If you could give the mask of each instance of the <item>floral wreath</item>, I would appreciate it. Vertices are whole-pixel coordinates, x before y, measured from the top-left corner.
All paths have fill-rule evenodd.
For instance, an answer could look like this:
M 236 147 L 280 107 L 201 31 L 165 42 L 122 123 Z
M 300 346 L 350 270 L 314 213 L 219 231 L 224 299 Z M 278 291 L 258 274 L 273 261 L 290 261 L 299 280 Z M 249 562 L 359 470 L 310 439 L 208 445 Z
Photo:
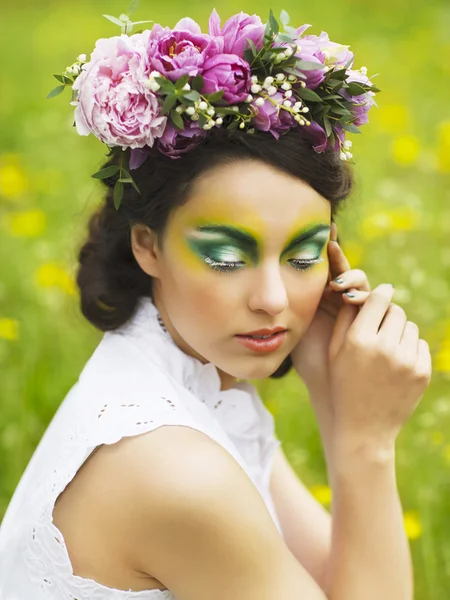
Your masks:
M 303 35 L 310 25 L 294 28 L 289 25 L 289 15 L 283 10 L 280 16 L 283 32 L 271 9 L 265 25 L 258 16 L 241 12 L 229 18 L 222 27 L 219 15 L 214 8 L 209 19 L 209 33 L 202 33 L 199 25 L 189 17 L 182 18 L 173 29 L 158 24 L 130 35 L 134 25 L 153 21 L 132 22 L 129 17 L 138 6 L 140 0 L 135 0 L 118 19 L 109 15 L 102 15 L 121 27 L 121 35 L 97 40 L 88 63 L 84 53 L 61 75 L 53 75 L 61 84 L 50 92 L 46 98 L 56 97 L 69 85 L 72 89 L 71 105 L 76 107 L 74 124 L 78 134 L 86 136 L 92 133 L 109 147 L 109 156 L 120 153 L 120 166 L 109 166 L 91 176 L 102 180 L 120 173 L 114 187 L 114 206 L 119 209 L 123 196 L 124 184 L 129 183 L 141 193 L 129 172 L 143 165 L 152 146 L 174 160 L 198 145 L 212 128 L 240 129 L 252 134 L 262 131 L 269 132 L 276 138 L 294 127 L 311 143 L 314 151 L 320 153 L 329 148 L 337 152 L 342 160 L 350 159 L 352 142 L 345 139 L 345 132 L 361 133 L 358 127 L 368 122 L 368 111 L 375 102 L 373 96 L 379 91 L 367 77 L 367 67 L 353 70 L 354 55 L 347 46 L 330 41 L 326 32 L 317 35 Z

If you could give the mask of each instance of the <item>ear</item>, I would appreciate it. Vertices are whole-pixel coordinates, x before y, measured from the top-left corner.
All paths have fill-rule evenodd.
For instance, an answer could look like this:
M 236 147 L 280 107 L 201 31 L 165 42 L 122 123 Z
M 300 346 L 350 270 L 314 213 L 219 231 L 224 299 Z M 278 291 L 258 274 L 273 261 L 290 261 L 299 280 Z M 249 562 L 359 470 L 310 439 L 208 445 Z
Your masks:
M 132 225 L 131 232 L 131 245 L 133 254 L 138 264 L 145 273 L 152 277 L 159 277 L 160 253 L 157 243 L 157 238 L 153 231 L 145 225 L 141 224 Z

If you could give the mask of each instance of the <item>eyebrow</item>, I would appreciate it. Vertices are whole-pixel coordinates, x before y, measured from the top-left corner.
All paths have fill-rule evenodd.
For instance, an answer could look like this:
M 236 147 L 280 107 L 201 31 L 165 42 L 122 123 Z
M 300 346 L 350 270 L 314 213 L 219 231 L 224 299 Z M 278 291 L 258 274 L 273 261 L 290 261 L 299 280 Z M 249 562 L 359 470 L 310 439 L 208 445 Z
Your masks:
M 241 230 L 231 226 L 223 225 L 213 225 L 205 225 L 197 227 L 197 230 L 201 232 L 218 233 L 222 233 L 230 238 L 243 243 L 251 247 L 257 247 L 257 240 L 251 235 Z M 330 230 L 330 225 L 325 223 L 319 223 L 317 224 L 311 225 L 299 231 L 289 242 L 284 252 L 287 252 L 303 242 L 311 238 L 324 231 L 329 232 Z

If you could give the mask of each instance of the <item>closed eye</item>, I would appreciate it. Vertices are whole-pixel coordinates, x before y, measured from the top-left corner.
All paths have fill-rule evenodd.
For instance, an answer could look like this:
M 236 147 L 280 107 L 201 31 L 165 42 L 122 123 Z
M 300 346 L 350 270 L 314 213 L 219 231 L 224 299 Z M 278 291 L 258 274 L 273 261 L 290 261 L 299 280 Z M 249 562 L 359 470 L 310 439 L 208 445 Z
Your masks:
M 224 273 L 238 270 L 247 263 L 243 261 L 216 261 L 206 255 L 203 260 L 214 270 Z M 326 259 L 320 257 L 313 259 L 289 259 L 288 262 L 292 264 L 296 270 L 307 271 L 317 264 L 322 262 Z

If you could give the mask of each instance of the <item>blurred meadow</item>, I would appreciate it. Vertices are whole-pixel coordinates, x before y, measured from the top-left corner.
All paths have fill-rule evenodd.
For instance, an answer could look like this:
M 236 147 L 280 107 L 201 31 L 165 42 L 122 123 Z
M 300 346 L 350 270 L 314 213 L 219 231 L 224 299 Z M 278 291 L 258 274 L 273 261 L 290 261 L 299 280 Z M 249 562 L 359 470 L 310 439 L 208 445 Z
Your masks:
M 369 76 L 380 72 L 374 83 L 381 88 L 362 135 L 350 135 L 358 187 L 337 221 L 343 247 L 353 268 L 365 269 L 373 286 L 390 281 L 396 288 L 394 299 L 420 327 L 420 335 L 428 341 L 433 355 L 433 379 L 411 421 L 404 427 L 397 441 L 398 482 L 414 563 L 417 600 L 448 600 L 450 592 L 450 73 L 450 5 L 447 0 L 404 0 L 371 2 L 355 0 L 273 4 L 263 0 L 195 2 L 152 3 L 143 0 L 132 20 L 151 20 L 172 27 L 182 16 L 192 16 L 206 32 L 208 17 L 215 6 L 223 21 L 240 10 L 266 18 L 271 7 L 278 18 L 283 7 L 290 15 L 292 25 L 311 24 L 310 33 L 328 32 L 330 39 L 348 45 L 356 55 L 355 67 L 367 66 Z M 101 200 L 99 182 L 91 177 L 106 159 L 107 147 L 93 136 L 81 137 L 75 131 L 69 90 L 48 101 L 47 93 L 58 84 L 52 75 L 61 73 L 82 53 L 90 54 L 97 38 L 118 35 L 121 31 L 101 14 L 119 15 L 127 10 L 129 2 L 114 0 L 90 2 L 2 0 L 0 7 L 2 30 L 0 45 L 0 521 L 26 465 L 60 402 L 74 383 L 102 336 L 80 314 L 74 277 L 78 247 L 84 239 L 88 217 Z M 317 428 L 304 386 L 292 372 L 284 380 L 257 381 L 262 397 L 276 419 L 277 433 L 294 468 L 321 503 L 329 508 L 331 497 Z

